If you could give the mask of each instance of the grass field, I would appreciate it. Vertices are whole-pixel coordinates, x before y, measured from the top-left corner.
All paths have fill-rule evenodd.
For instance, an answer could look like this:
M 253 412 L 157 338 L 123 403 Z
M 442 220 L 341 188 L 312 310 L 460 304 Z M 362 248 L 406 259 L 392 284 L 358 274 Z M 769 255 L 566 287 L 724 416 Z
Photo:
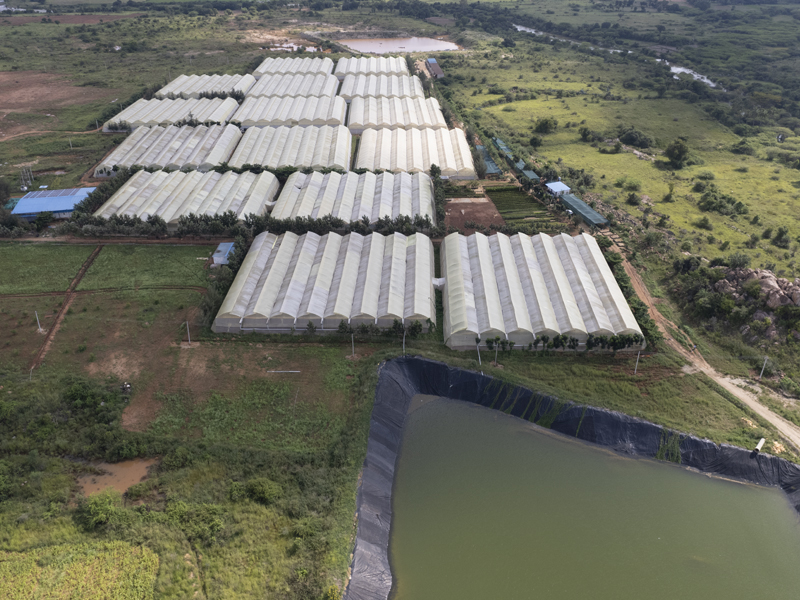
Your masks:
M 208 276 L 204 270 L 204 262 L 213 252 L 213 246 L 162 246 L 106 245 L 100 252 L 78 286 L 78 290 L 115 289 L 132 287 L 175 286 L 206 286 Z
M 153 598 L 153 588 L 158 566 L 158 557 L 149 549 L 120 542 L 56 546 L 16 553 L 0 551 L 0 595 L 9 600 L 21 600 L 31 598 L 81 598 L 87 600 L 98 600 L 112 598 L 120 600 L 149 600 Z
M 0 259 L 8 266 L 0 276 L 0 295 L 17 294 L 30 294 L 47 292 L 66 291 L 95 246 L 39 244 L 0 243 Z

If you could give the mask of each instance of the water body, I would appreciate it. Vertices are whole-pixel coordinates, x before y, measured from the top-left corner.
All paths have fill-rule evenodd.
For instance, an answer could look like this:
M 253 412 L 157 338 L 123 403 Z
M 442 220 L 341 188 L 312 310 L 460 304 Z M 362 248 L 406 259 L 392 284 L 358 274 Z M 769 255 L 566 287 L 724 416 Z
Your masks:
M 420 406 L 408 416 L 394 487 L 394 516 L 390 552 L 394 583 L 393 600 L 528 600 L 535 599 L 652 600 L 744 598 L 797 599 L 800 583 L 800 520 L 780 491 L 710 478 L 672 464 L 620 456 L 607 450 L 531 426 L 527 422 L 478 406 L 444 399 L 422 404 L 417 396 L 412 405 Z
M 144 480 L 148 474 L 148 468 L 156 463 L 156 459 L 134 459 L 117 463 L 100 463 L 93 465 L 103 471 L 102 475 L 91 474 L 83 475 L 78 478 L 78 483 L 82 489 L 84 495 L 87 496 L 104 490 L 109 487 L 124 494 L 131 486 Z
M 345 39 L 336 41 L 353 50 L 360 52 L 380 54 L 387 53 L 400 53 L 456 50 L 460 49 L 456 44 L 442 40 L 422 37 L 413 37 L 409 38 L 385 38 L 363 39 Z

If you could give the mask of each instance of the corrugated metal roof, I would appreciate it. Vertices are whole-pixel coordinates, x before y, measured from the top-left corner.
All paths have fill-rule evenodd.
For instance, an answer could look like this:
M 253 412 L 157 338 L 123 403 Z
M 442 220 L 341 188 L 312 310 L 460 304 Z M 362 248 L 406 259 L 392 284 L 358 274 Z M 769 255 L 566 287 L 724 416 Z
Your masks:
M 558 181 L 554 182 L 546 183 L 546 187 L 553 192 L 569 192 L 570 188 L 562 182 Z
M 497 175 L 502 173 L 502 171 L 491 157 L 487 150 L 485 146 L 481 145 L 476 145 L 475 147 L 482 156 L 487 167 L 486 174 L 489 175 Z
M 47 190 L 31 192 L 25 195 L 17 204 L 11 213 L 16 215 L 31 214 L 43 212 L 68 212 L 73 210 L 75 205 L 84 199 L 97 188 L 91 188 L 84 188 L 53 190 Z
M 563 194 L 561 199 L 565 207 L 580 215 L 584 222 L 593 226 L 607 225 L 609 221 L 577 197 L 571 194 Z

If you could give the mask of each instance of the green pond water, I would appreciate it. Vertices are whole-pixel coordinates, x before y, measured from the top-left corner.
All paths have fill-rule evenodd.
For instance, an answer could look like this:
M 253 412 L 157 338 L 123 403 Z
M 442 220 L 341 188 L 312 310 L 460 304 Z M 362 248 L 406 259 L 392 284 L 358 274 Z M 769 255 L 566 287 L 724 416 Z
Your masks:
M 427 402 L 416 396 L 407 422 L 394 488 L 394 514 L 390 552 L 394 581 L 393 600 L 634 599 L 800 599 L 800 520 L 780 491 L 711 478 L 671 464 L 630 458 L 535 427 L 519 419 L 475 405 L 446 400 Z

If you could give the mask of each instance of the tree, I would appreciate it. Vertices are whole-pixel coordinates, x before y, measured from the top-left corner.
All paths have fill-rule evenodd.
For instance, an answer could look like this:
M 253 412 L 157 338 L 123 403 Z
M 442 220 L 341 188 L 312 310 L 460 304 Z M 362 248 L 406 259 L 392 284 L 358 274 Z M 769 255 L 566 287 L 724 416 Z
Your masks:
M 551 117 L 540 117 L 536 122 L 534 129 L 535 133 L 546 134 L 553 133 L 558 128 L 558 122 L 555 118 Z
M 47 228 L 49 224 L 53 222 L 54 218 L 53 213 L 48 211 L 46 211 L 38 214 L 34 223 L 36 230 L 40 232 Z
M 739 252 L 735 252 L 728 257 L 728 263 L 730 267 L 734 269 L 747 268 L 749 267 L 751 260 L 749 256 L 743 253 Z
M 11 186 L 6 178 L 0 178 L 0 208 L 6 204 L 10 198 L 11 194 Z
M 669 159 L 671 165 L 676 169 L 682 169 L 689 157 L 689 148 L 684 139 L 682 138 L 678 138 L 669 145 L 664 152 L 665 156 Z
M 611 239 L 603 235 L 599 235 L 594 238 L 602 251 L 606 251 L 606 250 L 610 249 L 613 244 Z
M 471 153 L 472 153 L 473 160 L 476 174 L 478 179 L 485 179 L 487 171 L 487 166 L 482 154 L 477 151 L 477 149 L 473 148 Z
M 626 199 L 626 203 L 632 206 L 639 206 L 641 203 L 641 198 L 634 192 L 630 192 Z
M 535 150 L 539 148 L 542 144 L 543 140 L 540 136 L 532 136 L 529 142 L 529 145 Z

